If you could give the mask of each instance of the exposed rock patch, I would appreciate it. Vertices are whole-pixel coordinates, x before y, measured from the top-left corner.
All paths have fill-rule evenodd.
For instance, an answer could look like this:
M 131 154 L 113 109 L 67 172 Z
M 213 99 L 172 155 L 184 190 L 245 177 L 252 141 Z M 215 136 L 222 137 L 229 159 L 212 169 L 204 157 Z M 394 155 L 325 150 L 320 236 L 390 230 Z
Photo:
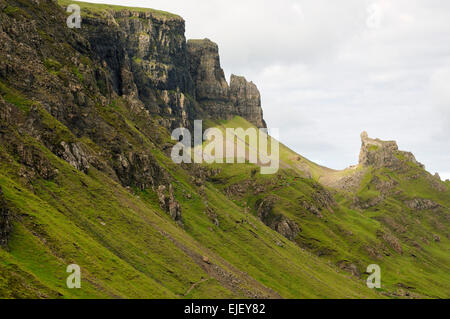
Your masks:
M 397 237 L 396 237 L 392 234 L 388 232 L 385 232 L 380 230 L 378 231 L 377 232 L 377 237 L 381 238 L 384 241 L 395 251 L 400 254 L 404 253 L 401 245 L 400 242 Z
M 89 157 L 81 144 L 82 143 L 67 143 L 63 141 L 61 144 L 62 150 L 59 155 L 63 159 L 67 162 L 72 166 L 78 170 L 86 173 L 89 168 Z
M 345 271 L 350 273 L 352 276 L 361 277 L 361 273 L 356 265 L 347 260 L 342 260 L 337 263 L 337 264 L 339 268 Z
M 175 199 L 172 185 L 170 184 L 167 191 L 167 187 L 163 185 L 160 185 L 157 190 L 157 193 L 159 201 L 160 207 L 168 213 L 174 221 L 176 221 L 182 227 L 182 210 L 179 202 Z
M 130 152 L 127 154 L 115 154 L 114 169 L 123 186 L 134 186 L 143 190 L 149 187 L 155 189 L 162 184 L 168 184 L 169 180 L 168 174 L 158 163 L 151 154 L 145 152 L 141 153 Z
M 332 213 L 334 212 L 333 207 L 337 205 L 331 193 L 319 184 L 313 184 L 313 191 L 310 195 L 311 198 L 308 198 L 305 194 L 297 199 L 299 204 L 307 211 L 313 214 L 319 218 L 323 218 L 322 211 L 325 209 Z
M 409 208 L 417 211 L 424 210 L 430 210 L 435 209 L 440 207 L 440 205 L 432 200 L 420 198 L 416 198 L 411 200 L 405 201 L 405 205 Z
M 33 177 L 36 175 L 48 180 L 52 179 L 57 176 L 59 170 L 55 169 L 44 153 L 38 148 L 32 145 L 18 144 L 14 145 L 16 154 L 18 155 L 19 163 L 23 164 L 28 168 L 28 172 L 25 174 L 29 177 Z
M 381 203 L 384 199 L 384 197 L 382 196 L 377 196 L 366 199 L 364 199 L 358 196 L 356 196 L 353 198 L 352 205 L 353 208 L 366 209 L 373 207 Z
M 230 84 L 230 98 L 232 103 L 235 108 L 234 111 L 243 118 L 248 119 L 252 123 L 259 128 L 265 128 L 266 124 L 263 118 L 263 112 L 261 106 L 261 100 L 260 93 L 256 86 L 253 82 L 247 82 L 246 78 L 241 76 L 231 75 Z
M 12 229 L 12 223 L 11 219 L 12 219 L 11 213 L 7 205 L 6 201 L 4 197 L 2 188 L 0 186 L 0 247 L 6 248 L 7 247 L 9 235 Z
M 417 162 L 413 154 L 408 152 L 399 151 L 396 141 L 383 141 L 379 139 L 373 139 L 369 138 L 367 132 L 363 132 L 361 135 L 362 144 L 359 159 L 360 165 L 367 166 L 371 166 L 375 168 L 382 168 L 384 167 L 399 170 L 405 167 L 406 162 L 411 162 L 422 167 L 424 166 L 418 162 Z
M 300 228 L 295 222 L 284 216 L 273 211 L 277 198 L 274 196 L 268 196 L 260 201 L 256 202 L 256 209 L 258 217 L 269 227 L 276 231 L 285 237 L 290 240 L 294 240 L 299 232 L 301 232 Z
M 220 64 L 219 50 L 217 44 L 207 39 L 202 40 L 189 40 L 187 43 L 187 49 L 190 71 L 192 78 L 196 84 L 195 97 L 200 102 L 212 101 L 213 102 L 229 102 L 229 87 Z

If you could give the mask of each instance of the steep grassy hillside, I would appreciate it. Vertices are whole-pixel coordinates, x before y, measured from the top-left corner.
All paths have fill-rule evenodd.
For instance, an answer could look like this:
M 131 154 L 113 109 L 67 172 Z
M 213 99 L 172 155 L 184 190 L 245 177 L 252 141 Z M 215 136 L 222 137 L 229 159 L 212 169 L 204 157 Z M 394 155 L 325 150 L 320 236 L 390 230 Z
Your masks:
M 256 164 L 175 164 L 170 156 L 174 142 L 169 135 L 176 126 L 192 127 L 192 119 L 205 119 L 205 127 L 253 127 L 251 123 L 262 123 L 259 96 L 255 85 L 238 76 L 230 87 L 224 80 L 204 82 L 192 67 L 199 61 L 207 61 L 203 71 L 221 75 L 217 47 L 208 40 L 197 41 L 189 52 L 184 35 L 184 21 L 179 17 L 158 11 L 78 3 L 88 13 L 80 30 L 67 29 L 65 11 L 53 1 L 0 0 L 0 298 L 388 298 L 405 297 L 446 298 L 450 296 L 448 238 L 450 195 L 449 186 L 426 172 L 410 155 L 381 146 L 364 148 L 362 165 L 349 172 L 338 172 L 316 165 L 280 144 L 280 169 L 276 175 L 262 175 Z M 366 267 L 374 262 L 382 268 L 382 288 L 373 290 L 366 286 Z M 68 289 L 66 267 L 74 262 L 82 268 L 82 289 Z M 248 119 L 226 113 L 236 109 Z
M 212 164 L 221 171 L 214 179 L 214 184 L 239 206 L 260 219 L 269 226 L 290 239 L 301 247 L 329 261 L 358 278 L 364 277 L 366 266 L 373 263 L 380 265 L 383 270 L 383 290 L 394 296 L 419 296 L 432 298 L 450 295 L 448 241 L 448 230 L 450 199 L 450 190 L 447 185 L 425 171 L 422 166 L 403 152 L 396 151 L 391 155 L 399 159 L 398 164 L 386 167 L 377 163 L 369 163 L 340 172 L 326 169 L 313 164 L 280 144 L 280 172 L 276 175 L 260 175 L 254 166 L 249 165 L 238 168 L 233 165 Z M 253 127 L 241 117 L 230 121 L 217 123 L 225 133 L 225 127 Z M 333 179 L 335 188 L 324 186 L 317 181 Z M 381 150 L 372 148 L 368 151 L 375 154 Z M 304 162 L 304 166 L 295 166 L 295 161 Z M 288 221 L 289 228 L 283 226 Z M 354 189 L 348 188 L 355 185 Z
M 6 250 L 1 251 L 2 278 L 1 295 L 5 297 L 130 297 L 144 298 L 209 297 L 369 297 L 375 295 L 358 280 L 348 278 L 335 267 L 313 256 L 274 232 L 217 191 L 210 182 L 197 187 L 187 172 L 174 164 L 163 154 L 155 149 L 155 155 L 173 176 L 175 193 L 183 209 L 183 227 L 179 227 L 159 206 L 157 194 L 150 189 L 139 190 L 126 189 L 94 168 L 90 168 L 87 174 L 81 173 L 53 154 L 37 140 L 26 134 L 17 134 L 15 126 L 9 125 L 8 132 L 14 134 L 15 142 L 36 148 L 58 174 L 50 180 L 35 176 L 20 176 L 28 168 L 11 155 L 3 143 L 1 150 L 2 162 L 0 184 L 9 209 L 13 216 L 13 231 Z M 83 288 L 71 290 L 65 286 L 65 267 L 75 262 L 83 268 Z M 49 126 L 63 126 L 58 121 L 49 117 Z M 33 278 L 34 284 L 28 288 L 28 278 Z M 19 112 L 23 111 L 14 104 L 8 104 Z M 191 290 L 191 285 L 201 283 Z

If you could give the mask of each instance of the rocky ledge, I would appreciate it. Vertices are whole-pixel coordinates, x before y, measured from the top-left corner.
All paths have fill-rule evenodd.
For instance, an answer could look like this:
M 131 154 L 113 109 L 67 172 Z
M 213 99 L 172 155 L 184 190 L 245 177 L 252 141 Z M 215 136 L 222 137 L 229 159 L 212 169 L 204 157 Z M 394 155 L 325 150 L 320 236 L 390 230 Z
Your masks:
M 217 44 L 208 39 L 201 40 L 189 40 L 187 43 L 187 53 L 191 76 L 194 82 L 196 100 L 200 103 L 206 114 L 209 118 L 224 119 L 231 119 L 236 115 L 244 118 L 259 128 L 266 127 L 261 106 L 261 100 L 260 93 L 256 86 L 253 82 L 249 82 L 242 76 L 231 75 L 230 84 L 226 81 L 223 69 L 221 67 L 220 62 L 219 49 Z
M 361 134 L 362 145 L 359 157 L 359 164 L 365 167 L 372 166 L 375 168 L 381 168 L 383 167 L 395 169 L 401 169 L 404 165 L 405 162 L 411 162 L 422 167 L 423 168 L 424 166 L 416 160 L 413 154 L 409 152 L 399 151 L 397 143 L 394 141 L 383 141 L 379 139 L 375 139 L 369 138 L 367 132 L 363 131 Z

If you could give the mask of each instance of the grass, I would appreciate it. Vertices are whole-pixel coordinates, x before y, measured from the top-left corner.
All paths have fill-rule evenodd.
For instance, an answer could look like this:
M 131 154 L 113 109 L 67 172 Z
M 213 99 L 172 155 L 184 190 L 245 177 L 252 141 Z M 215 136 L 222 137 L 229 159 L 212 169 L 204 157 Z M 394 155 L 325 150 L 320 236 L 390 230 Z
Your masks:
M 300 247 L 304 247 L 315 254 L 320 255 L 335 264 L 342 260 L 351 260 L 363 274 L 367 265 L 377 263 L 382 267 L 384 279 L 383 292 L 392 294 L 397 292 L 400 283 L 414 288 L 414 293 L 427 297 L 433 298 L 439 295 L 449 295 L 448 283 L 438 283 L 449 269 L 445 264 L 448 260 L 442 255 L 444 247 L 448 247 L 448 242 L 436 244 L 424 245 L 418 250 L 414 243 L 424 238 L 430 238 L 431 233 L 441 231 L 431 225 L 438 223 L 445 224 L 445 212 L 435 215 L 431 219 L 424 216 L 419 227 L 415 226 L 417 215 L 405 212 L 406 207 L 401 199 L 391 195 L 376 206 L 362 212 L 350 209 L 351 203 L 345 194 L 332 212 L 322 208 L 323 220 L 298 206 L 298 198 L 314 203 L 312 196 L 315 191 L 314 180 L 302 179 L 300 172 L 287 168 L 282 168 L 279 173 L 286 178 L 281 180 L 277 177 L 267 177 L 273 181 L 263 195 L 274 194 L 278 199 L 274 211 L 296 221 L 302 230 L 296 240 Z M 448 192 L 437 193 L 425 179 L 410 180 L 407 176 L 386 170 L 369 170 L 365 171 L 357 195 L 363 203 L 382 195 L 373 184 L 374 176 L 384 181 L 394 177 L 399 183 L 397 188 L 402 190 L 410 197 L 426 197 L 438 201 L 445 207 L 450 207 Z M 253 165 L 246 164 L 236 165 L 216 165 L 212 168 L 221 168 L 215 187 L 224 190 L 231 186 L 251 180 L 263 185 L 265 180 L 258 174 L 252 175 Z M 396 233 L 392 225 L 407 225 L 409 231 L 404 234 L 397 234 L 404 251 L 400 254 L 393 250 L 387 242 L 376 236 L 379 230 Z M 255 196 L 252 186 L 242 194 L 231 198 L 242 208 L 249 206 L 255 215 L 255 203 L 260 196 Z M 222 126 L 235 127 L 243 121 L 241 119 L 228 122 L 222 121 L 218 124 Z M 370 255 L 367 248 L 375 248 L 380 250 L 382 256 L 380 260 Z M 421 171 L 419 167 L 415 167 L 416 172 L 408 172 L 414 175 Z M 433 282 L 433 289 L 427 283 L 428 279 Z M 399 264 L 405 271 L 398 271 Z M 360 172 L 359 168 L 351 172 Z M 442 253 L 435 253 L 438 249 Z M 345 174 L 351 174 L 348 170 Z M 405 270 L 410 268 L 411 272 Z
M 88 15 L 95 14 L 101 14 L 104 10 L 120 11 L 127 10 L 131 11 L 136 12 L 150 13 L 153 17 L 158 18 L 173 19 L 178 20 L 182 20 L 181 16 L 164 11 L 147 8 L 131 7 L 115 5 L 104 4 L 92 3 L 82 1 L 62 0 L 58 0 L 58 4 L 65 7 L 71 4 L 76 4 L 80 6 L 82 16 L 84 12 L 90 14 Z
M 174 165 L 164 148 L 172 144 L 168 130 L 158 124 L 158 117 L 148 115 L 120 98 L 87 108 L 86 112 L 96 116 L 100 136 L 76 134 L 46 111 L 39 102 L 31 100 L 5 82 L 0 82 L 0 95 L 12 108 L 15 122 L 1 119 L 0 170 L 0 185 L 13 216 L 14 227 L 7 249 L 0 249 L 0 297 L 11 298 L 249 298 L 248 291 L 262 297 L 305 298 L 395 298 L 401 286 L 409 286 L 409 293 L 426 298 L 448 298 L 450 284 L 447 228 L 450 203 L 449 189 L 437 192 L 430 175 L 411 162 L 403 172 L 368 168 L 341 171 L 334 171 L 316 164 L 280 144 L 280 170 L 274 175 L 261 175 L 257 164 L 201 164 L 201 169 L 218 171 L 200 186 L 194 180 L 196 167 Z M 115 139 L 122 142 L 115 151 L 127 156 L 130 152 L 152 155 L 169 176 L 177 199 L 182 208 L 183 227 L 178 226 L 161 207 L 154 188 L 125 187 L 118 182 L 111 167 L 114 159 L 107 142 Z M 97 155 L 98 162 L 85 173 L 78 171 L 49 150 L 63 142 L 83 143 L 88 151 Z M 269 196 L 276 198 L 271 218 L 285 217 L 297 224 L 302 231 L 291 242 L 258 218 L 257 203 Z M 75 51 L 71 46 L 42 61 L 49 73 L 61 76 L 64 72 L 83 83 L 83 74 L 69 61 Z M 317 182 L 331 175 L 350 176 L 356 172 L 364 176 L 356 192 L 343 192 L 325 188 Z M 363 210 L 354 205 L 355 196 L 365 202 L 380 198 L 382 192 L 376 188 L 375 180 L 395 180 L 395 187 L 377 203 Z M 382 270 L 382 291 L 372 290 L 365 285 L 367 264 L 378 263 Z M 82 290 L 66 288 L 66 266 L 73 263 L 80 265 L 82 272 Z M 442 206 L 434 211 L 412 211 L 404 202 L 416 197 L 431 199 Z M 236 117 L 229 121 L 205 121 L 205 127 L 253 128 L 244 118 Z M 106 10 L 123 10 L 129 8 L 77 2 L 86 14 L 99 16 Z M 22 146 L 34 147 L 39 155 L 23 165 L 14 148 Z M 40 165 L 42 160 L 58 173 L 48 181 L 40 177 L 33 166 Z M 148 12 L 159 19 L 182 19 L 176 16 L 155 10 L 138 8 L 133 11 Z M 354 264 L 362 276 L 353 276 L 338 266 L 343 261 Z M 78 58 L 86 66 L 85 76 L 95 62 L 86 55 Z M 96 90 L 87 91 L 86 85 L 80 88 L 97 101 Z M 31 119 L 39 132 L 24 129 Z M 106 93 L 106 83 L 94 81 L 101 92 Z M 324 203 L 330 193 L 337 203 Z M 8 7 L 9 16 L 20 12 Z M 396 250 L 392 242 L 400 244 L 402 252 Z M 47 32 L 41 31 L 40 36 L 48 40 Z M 62 7 L 74 1 L 59 1 Z M 320 217 L 310 209 L 314 206 L 320 213 Z M 234 186 L 243 191 L 229 192 Z M 103 164 L 110 169 L 98 170 Z M 399 160 L 407 160 L 400 152 Z M 205 256 L 212 264 L 203 262 Z
M 61 69 L 62 67 L 61 63 L 58 62 L 58 61 L 48 58 L 44 60 L 44 65 L 47 69 L 48 70 L 55 73 Z
M 159 206 L 157 196 L 151 189 L 130 192 L 93 167 L 87 175 L 77 171 L 43 147 L 39 146 L 59 173 L 53 181 L 34 179 L 31 185 L 17 176 L 20 165 L 14 162 L 0 165 L 0 185 L 13 212 L 21 216 L 14 229 L 9 251 L 2 251 L 0 294 L 6 297 L 22 296 L 20 291 L 28 278 L 35 278 L 23 296 L 73 298 L 202 298 L 245 297 L 244 290 L 263 291 L 262 284 L 286 298 L 383 298 L 382 294 L 365 287 L 364 278 L 352 277 L 335 265 L 342 260 L 350 260 L 362 273 L 370 263 L 380 264 L 383 272 L 383 293 L 391 294 L 397 291 L 399 283 L 414 287 L 414 292 L 425 297 L 448 297 L 448 257 L 442 249 L 448 245 L 447 238 L 433 226 L 445 215 L 428 216 L 404 215 L 404 205 L 393 197 L 377 208 L 362 212 L 350 209 L 345 195 L 331 211 L 321 208 L 323 219 L 318 218 L 298 204 L 300 198 L 314 204 L 313 197 L 318 188 L 316 180 L 306 178 L 296 169 L 284 167 L 276 175 L 261 175 L 255 164 L 203 165 L 221 170 L 219 174 L 206 184 L 202 195 L 188 173 L 172 162 L 149 140 L 146 122 L 135 122 L 134 117 L 119 98 L 106 108 L 97 108 L 104 119 L 131 142 L 151 150 L 155 158 L 171 173 L 176 197 L 182 206 L 184 228 L 179 228 Z M 278 198 L 274 211 L 298 223 L 302 231 L 293 243 L 265 225 L 256 217 L 255 202 L 270 194 Z M 406 217 L 411 226 L 419 216 L 422 227 L 409 226 L 413 234 L 398 235 L 404 254 L 395 253 L 377 234 L 378 230 L 391 231 L 382 216 L 390 216 L 399 222 Z M 238 284 L 232 290 L 223 278 L 212 276 L 202 268 L 201 256 L 207 256 L 215 264 L 236 276 Z M 65 268 L 70 262 L 81 265 L 84 279 L 82 290 L 70 290 L 65 287 Z M 263 193 L 256 196 L 252 185 L 242 195 L 229 197 L 224 194 L 227 187 L 241 183 L 248 179 L 267 188 Z M 421 229 L 434 233 L 441 233 L 442 243 L 431 243 L 418 251 L 411 243 L 413 236 L 427 236 Z M 373 196 L 371 182 L 375 175 L 394 173 L 369 171 L 363 180 L 358 196 Z M 19 108 L 29 102 L 3 85 L 1 94 Z M 42 111 L 42 121 L 54 131 L 71 132 L 47 113 Z M 419 187 L 407 179 L 394 175 L 400 180 L 399 187 L 431 194 L 426 183 Z M 379 260 L 370 256 L 365 247 L 380 249 L 383 258 Z M 218 227 L 206 213 L 207 206 L 217 214 Z M 102 149 L 92 141 L 83 139 L 89 147 Z M 444 193 L 439 199 L 445 205 L 449 199 Z M 19 137 L 39 145 L 38 141 L 26 136 Z M 245 123 L 238 119 L 230 124 L 235 127 Z M 13 277 L 11 269 L 20 269 Z M 0 149 L 4 159 L 6 150 Z M 13 278 L 15 283 L 4 282 Z
M 18 91 L 14 89 L 7 86 L 7 85 L 0 81 L 0 94 L 5 101 L 14 105 L 20 109 L 21 111 L 28 112 L 31 106 L 35 104 L 36 103 L 26 98 Z
M 184 229 L 177 226 L 159 207 L 155 194 L 150 190 L 139 192 L 135 195 L 92 167 L 87 175 L 77 171 L 42 147 L 44 154 L 58 170 L 58 176 L 54 180 L 48 181 L 37 178 L 30 185 L 16 176 L 19 164 L 5 163 L 0 166 L 0 185 L 13 212 L 21 216 L 20 222 L 16 222 L 8 251 L 2 251 L 2 259 L 11 265 L 7 267 L 18 267 L 23 274 L 17 285 L 9 285 L 1 291 L 3 296 L 14 296 L 20 293 L 15 290 L 25 284 L 25 277 L 36 277 L 36 283 L 26 291 L 33 297 L 88 298 L 177 298 L 192 297 L 199 298 L 244 297 L 244 290 L 263 291 L 262 284 L 275 290 L 283 297 L 377 297 L 374 292 L 364 287 L 363 282 L 352 279 L 282 237 L 251 216 L 252 225 L 235 223 L 246 218 L 244 210 L 217 191 L 214 185 L 209 183 L 206 187 L 208 206 L 216 211 L 221 225 L 216 227 L 204 212 L 206 205 L 187 173 L 168 160 L 161 152 L 154 150 L 155 154 L 173 175 L 175 192 L 183 208 Z M 205 271 L 197 259 L 204 255 L 237 278 L 238 285 L 231 291 L 224 278 L 213 277 Z M 82 269 L 82 290 L 69 290 L 65 285 L 65 267 L 71 263 L 78 263 Z M 120 112 L 125 119 L 131 116 L 117 101 L 109 112 Z M 126 125 L 120 131 L 129 131 L 130 136 L 137 133 Z M 193 283 L 197 283 L 207 278 L 186 295 Z M 187 200 L 181 195 L 188 192 L 194 196 Z M 277 246 L 275 242 L 284 242 L 284 247 Z M 21 139 L 34 139 L 23 135 Z M 144 143 L 149 147 L 148 140 L 144 138 Z

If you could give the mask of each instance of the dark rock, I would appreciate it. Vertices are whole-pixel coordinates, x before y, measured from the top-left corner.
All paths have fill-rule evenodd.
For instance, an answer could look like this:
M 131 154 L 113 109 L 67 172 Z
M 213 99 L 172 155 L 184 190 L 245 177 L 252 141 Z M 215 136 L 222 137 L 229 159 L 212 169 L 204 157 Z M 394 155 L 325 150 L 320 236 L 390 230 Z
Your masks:
M 407 167 L 406 163 L 411 162 L 423 168 L 423 165 L 417 162 L 413 154 L 408 152 L 399 151 L 396 141 L 384 141 L 377 139 L 373 139 L 369 138 L 367 132 L 362 132 L 361 137 L 362 145 L 359 158 L 360 165 L 367 166 L 371 166 L 375 168 L 381 168 L 385 167 L 399 170 Z
M 11 219 L 12 219 L 11 213 L 7 205 L 6 201 L 4 197 L 2 188 L 0 186 L 0 247 L 6 248 L 7 247 L 9 235 L 12 229 L 12 223 Z
M 297 200 L 300 206 L 307 211 L 313 214 L 319 218 L 323 218 L 322 210 L 326 209 L 332 213 L 334 212 L 333 208 L 337 205 L 331 193 L 319 184 L 313 184 L 312 187 L 313 191 L 310 195 L 311 198 L 309 198 L 305 195 L 301 196 Z
M 360 209 L 367 209 L 376 206 L 382 202 L 383 202 L 384 198 L 383 194 L 382 196 L 377 196 L 366 198 L 362 198 L 359 196 L 355 196 L 352 201 L 351 207 L 353 208 Z
M 195 85 L 195 97 L 200 102 L 210 101 L 217 102 L 229 102 L 229 87 L 222 69 L 220 65 L 220 61 L 218 45 L 208 39 L 202 40 L 189 40 L 187 43 L 187 49 L 190 72 Z
M 87 173 L 89 166 L 89 157 L 84 149 L 82 143 L 67 143 L 63 141 L 60 145 L 61 145 L 62 149 L 59 156 L 75 168 L 80 171 Z
M 135 152 L 130 152 L 127 154 L 116 154 L 113 165 L 116 173 L 123 186 L 134 186 L 143 190 L 150 187 L 156 189 L 159 185 L 168 184 L 169 182 L 169 178 L 168 173 L 164 170 L 150 153 L 145 152 L 141 153 Z
M 265 128 L 266 124 L 263 118 L 263 112 L 261 106 L 261 99 L 259 91 L 256 86 L 253 82 L 248 82 L 244 77 L 240 76 L 231 75 L 230 84 L 230 98 L 235 108 L 236 114 L 246 119 L 257 127 L 260 128 Z
M 50 161 L 44 153 L 38 148 L 32 145 L 19 144 L 15 146 L 15 151 L 18 156 L 18 162 L 26 166 L 30 171 L 33 175 L 37 175 L 47 180 L 50 180 L 57 176 L 58 170 L 54 168 Z
M 297 223 L 282 215 L 274 212 L 274 207 L 277 200 L 276 196 L 268 196 L 260 201 L 256 203 L 257 214 L 260 219 L 269 227 L 276 231 L 288 239 L 292 241 L 297 237 L 297 235 L 301 230 Z
M 279 233 L 288 239 L 292 241 L 296 238 L 297 234 L 301 231 L 298 225 L 293 221 L 284 216 L 272 224 L 272 228 Z
M 376 190 L 378 190 L 382 195 L 386 195 L 390 193 L 395 187 L 395 186 L 399 183 L 388 176 L 386 175 L 385 174 L 384 179 L 377 177 L 379 176 L 374 176 L 371 182 L 375 185 Z
M 208 206 L 205 212 L 206 214 L 215 226 L 219 227 L 220 223 L 219 224 L 218 216 L 215 210 L 212 208 Z
M 200 103 L 205 115 L 210 118 L 219 119 L 231 119 L 235 116 L 241 116 L 259 128 L 265 128 L 266 124 L 263 119 L 260 94 L 255 84 L 249 82 L 243 77 L 232 75 L 229 86 L 226 80 L 224 73 L 220 65 L 219 50 L 217 44 L 207 39 L 202 40 L 189 40 L 187 44 L 187 53 L 191 76 L 194 82 L 195 89 L 195 97 Z

